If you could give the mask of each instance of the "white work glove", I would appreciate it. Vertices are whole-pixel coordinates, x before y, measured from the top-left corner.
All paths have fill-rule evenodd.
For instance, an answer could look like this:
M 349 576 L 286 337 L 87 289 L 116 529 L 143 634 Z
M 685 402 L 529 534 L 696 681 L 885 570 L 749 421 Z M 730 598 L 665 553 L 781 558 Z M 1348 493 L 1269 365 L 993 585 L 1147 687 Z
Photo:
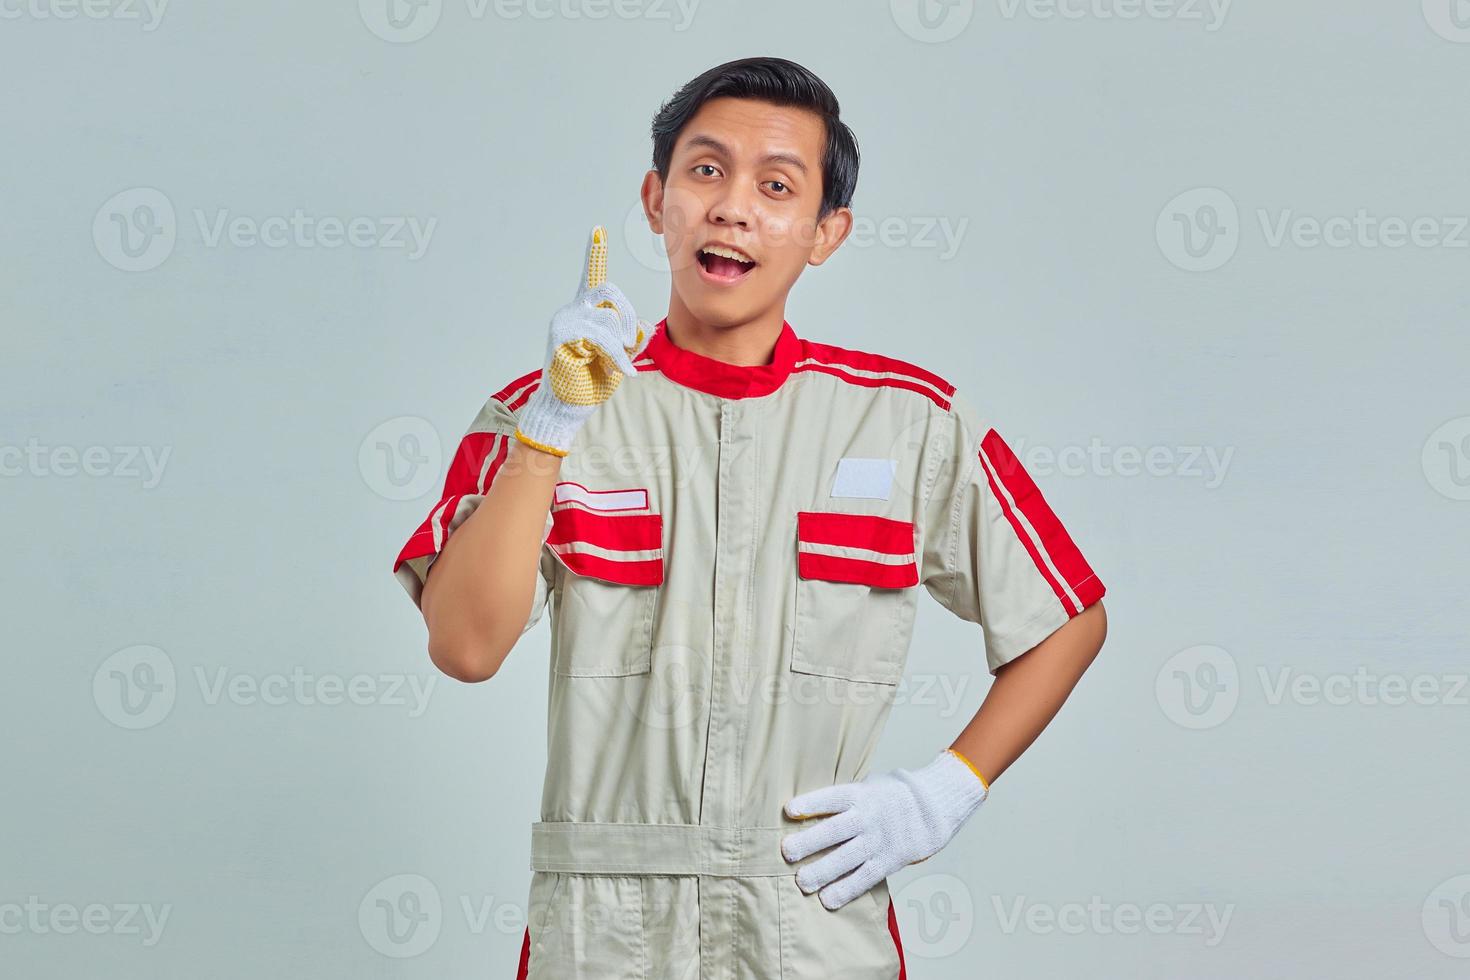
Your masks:
M 541 381 L 519 412 L 516 436 L 523 443 L 558 456 L 566 456 L 578 431 L 595 410 L 611 396 L 625 376 L 637 376 L 633 361 L 652 335 L 652 325 L 638 319 L 630 302 L 616 286 L 606 281 L 607 237 L 604 227 L 594 226 L 588 242 L 582 276 L 574 300 L 557 311 L 552 318 Z
M 785 805 L 786 814 L 798 819 L 835 813 L 817 824 L 783 837 L 782 854 L 791 863 L 838 844 L 835 850 L 800 868 L 796 881 L 805 894 L 820 889 L 820 902 L 831 911 L 843 906 L 905 866 L 926 859 L 944 847 L 988 795 L 988 786 L 967 760 L 952 750 L 946 750 L 927 766 L 916 771 L 899 769 L 854 783 L 836 785 L 796 796 Z

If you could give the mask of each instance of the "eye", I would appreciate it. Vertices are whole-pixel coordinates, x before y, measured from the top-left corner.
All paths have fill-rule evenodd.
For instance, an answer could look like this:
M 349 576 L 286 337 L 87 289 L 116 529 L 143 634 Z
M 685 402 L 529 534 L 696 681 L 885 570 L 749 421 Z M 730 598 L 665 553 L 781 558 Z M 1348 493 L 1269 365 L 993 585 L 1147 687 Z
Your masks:
M 778 192 L 785 191 L 789 191 L 789 189 L 782 181 L 771 181 L 769 182 Z
M 713 165 L 707 164 L 699 164 L 693 168 L 696 172 L 702 169 L 707 169 L 714 172 L 716 169 Z M 713 176 L 713 174 L 701 174 L 701 176 Z

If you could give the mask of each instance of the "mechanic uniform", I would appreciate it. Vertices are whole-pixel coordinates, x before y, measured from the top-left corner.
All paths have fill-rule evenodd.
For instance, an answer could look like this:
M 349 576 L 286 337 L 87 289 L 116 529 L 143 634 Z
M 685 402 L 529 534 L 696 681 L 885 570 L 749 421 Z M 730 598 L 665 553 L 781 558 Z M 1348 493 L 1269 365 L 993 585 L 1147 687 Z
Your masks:
M 584 425 L 564 462 L 547 523 L 529 629 L 552 597 L 548 748 L 540 821 L 532 825 L 528 922 L 518 976 L 524 980 L 827 980 L 893 980 L 904 976 L 900 938 L 886 882 L 834 912 L 797 888 L 794 865 L 781 855 L 780 838 L 801 826 L 782 812 L 786 801 L 800 792 L 864 778 L 903 673 L 921 585 L 954 615 L 981 625 L 990 671 L 1023 654 L 1104 594 L 1104 587 L 1011 450 L 978 410 L 941 377 L 902 360 L 804 340 L 785 322 L 770 364 L 738 367 L 673 346 L 662 320 L 635 364 L 638 369 Z M 538 368 L 490 397 L 457 448 L 440 501 L 402 549 L 393 571 L 417 603 L 431 559 L 481 500 L 508 455 L 518 410 L 541 379 Z

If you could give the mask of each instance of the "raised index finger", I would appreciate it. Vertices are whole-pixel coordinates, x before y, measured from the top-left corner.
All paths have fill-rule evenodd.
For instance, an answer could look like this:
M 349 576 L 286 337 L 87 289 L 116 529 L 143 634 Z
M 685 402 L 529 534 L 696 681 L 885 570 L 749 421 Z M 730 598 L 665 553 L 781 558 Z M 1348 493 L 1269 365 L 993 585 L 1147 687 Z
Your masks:
M 607 269 L 607 234 L 603 225 L 596 225 L 592 229 L 585 252 L 583 274 L 579 289 L 589 289 L 600 285 L 606 281 Z
M 583 291 L 601 286 L 606 282 L 607 272 L 607 232 L 603 225 L 595 225 L 590 235 L 584 264 L 583 285 L 579 288 Z M 604 300 L 595 304 L 599 308 L 618 309 L 615 303 L 609 300 Z

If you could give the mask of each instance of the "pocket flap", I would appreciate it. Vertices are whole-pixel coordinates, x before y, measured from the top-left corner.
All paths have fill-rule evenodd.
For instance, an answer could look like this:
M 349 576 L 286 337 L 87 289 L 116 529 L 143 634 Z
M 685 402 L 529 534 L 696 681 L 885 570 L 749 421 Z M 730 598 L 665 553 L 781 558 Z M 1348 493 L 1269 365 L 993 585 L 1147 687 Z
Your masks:
M 574 574 L 628 586 L 655 586 L 663 583 L 662 517 L 658 514 L 610 514 L 593 512 L 573 504 L 552 509 L 552 527 L 545 543 L 561 563 Z
M 913 522 L 872 515 L 798 511 L 798 574 L 802 578 L 861 584 L 882 588 L 904 588 L 917 585 L 918 575 Z

